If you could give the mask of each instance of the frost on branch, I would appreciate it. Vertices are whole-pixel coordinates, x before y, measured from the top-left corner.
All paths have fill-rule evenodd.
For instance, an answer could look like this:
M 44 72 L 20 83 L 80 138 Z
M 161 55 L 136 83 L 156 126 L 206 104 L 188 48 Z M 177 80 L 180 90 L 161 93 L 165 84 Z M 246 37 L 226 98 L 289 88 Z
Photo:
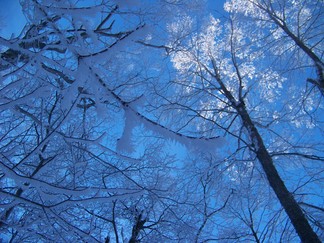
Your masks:
M 257 0 L 228 0 L 224 5 L 225 12 L 226 11 L 232 13 L 239 12 L 243 13 L 246 16 L 252 16 L 262 18 L 264 18 L 265 15 L 256 7 L 259 1 Z
M 130 153 L 133 152 L 132 136 L 132 132 L 134 128 L 138 125 L 139 125 L 138 120 L 139 122 L 138 116 L 128 107 L 127 106 L 124 110 L 124 125 L 122 135 L 120 139 L 118 139 L 117 144 L 117 149 L 122 152 L 126 152 Z
M 203 20 L 204 24 L 204 27 L 200 33 L 191 34 L 189 39 L 187 32 L 191 32 L 194 28 L 193 24 L 193 20 L 190 16 L 185 16 L 180 20 L 176 20 L 169 25 L 168 32 L 169 30 L 170 44 L 176 51 L 172 52 L 171 59 L 175 68 L 181 73 L 185 73 L 189 71 L 196 71 L 199 67 L 199 63 L 201 62 L 205 64 L 209 61 L 211 55 L 218 56 L 219 54 L 219 44 L 217 47 L 216 39 L 222 32 L 219 20 L 211 16 Z M 184 43 L 186 46 L 184 49 Z
M 136 126 L 142 126 L 149 131 L 167 140 L 177 142 L 185 146 L 188 150 L 193 151 L 207 152 L 215 155 L 216 150 L 224 146 L 226 142 L 224 138 L 218 137 L 206 138 L 208 137 L 196 137 L 184 135 L 180 133 L 173 131 L 166 127 L 146 117 L 139 113 L 133 108 L 128 104 L 124 109 L 124 126 L 121 138 L 117 142 L 117 148 L 119 151 L 132 152 L 134 144 L 132 144 L 132 132 Z M 136 146 L 140 146 L 137 143 Z

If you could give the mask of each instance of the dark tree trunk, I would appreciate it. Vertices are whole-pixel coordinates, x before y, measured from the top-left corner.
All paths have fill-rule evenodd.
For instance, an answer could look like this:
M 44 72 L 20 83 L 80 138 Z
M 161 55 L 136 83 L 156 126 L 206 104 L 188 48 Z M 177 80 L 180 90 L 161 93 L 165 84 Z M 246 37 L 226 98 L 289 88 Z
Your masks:
M 136 217 L 136 221 L 135 224 L 132 229 L 132 235 L 130 241 L 129 239 L 129 243 L 136 243 L 141 242 L 138 239 L 140 232 L 140 231 L 144 229 L 144 224 L 146 223 L 146 219 L 142 219 L 142 215 L 141 213 Z
M 218 71 L 218 69 L 214 61 L 212 63 L 215 71 L 214 78 L 216 79 L 225 95 L 242 120 L 243 126 L 248 131 L 250 139 L 252 142 L 252 148 L 255 152 L 258 159 L 266 175 L 268 181 L 271 187 L 274 191 L 281 204 L 291 221 L 291 222 L 300 238 L 303 243 L 321 243 L 319 238 L 310 225 L 298 203 L 296 201 L 293 196 L 288 190 L 275 167 L 272 158 L 268 152 L 260 135 L 251 118 L 246 109 L 245 104 L 242 97 L 238 103 L 233 95 L 226 87 L 222 81 Z
M 236 107 L 242 120 L 244 127 L 248 130 L 250 137 L 251 141 L 255 142 L 254 146 L 258 160 L 259 160 L 266 175 L 270 185 L 274 191 L 280 202 L 286 212 L 302 242 L 308 243 L 312 243 L 321 242 L 309 223 L 301 209 L 299 205 L 296 201 L 293 196 L 288 190 L 285 185 L 277 171 L 274 165 L 272 158 L 268 152 L 259 133 L 251 119 L 245 107 L 244 103 L 240 102 L 242 103 Z

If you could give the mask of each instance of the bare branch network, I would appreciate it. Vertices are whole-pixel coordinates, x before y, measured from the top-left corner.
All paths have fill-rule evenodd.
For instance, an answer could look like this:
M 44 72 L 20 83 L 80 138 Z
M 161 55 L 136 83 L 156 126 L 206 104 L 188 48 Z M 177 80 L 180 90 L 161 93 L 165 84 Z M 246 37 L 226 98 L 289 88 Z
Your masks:
M 94 1 L 20 0 L 27 23 L 19 35 L 8 38 L 0 37 L 0 196 L 0 242 L 247 242 L 320 242 L 324 240 L 323 221 L 324 121 L 323 0 L 225 0 L 223 6 L 215 6 L 214 1 L 128 1 L 110 0 Z

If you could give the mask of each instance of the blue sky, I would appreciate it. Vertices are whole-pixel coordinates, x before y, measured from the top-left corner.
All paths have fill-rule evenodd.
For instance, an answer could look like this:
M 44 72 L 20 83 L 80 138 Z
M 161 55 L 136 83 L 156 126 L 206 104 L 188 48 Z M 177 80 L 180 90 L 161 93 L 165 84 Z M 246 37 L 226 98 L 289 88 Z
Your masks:
M 218 13 L 223 14 L 225 14 L 224 7 L 223 9 L 224 3 L 227 1 L 225 0 L 208 0 L 208 6 L 212 13 L 213 14 Z M 218 16 L 217 14 L 215 15 Z
M 13 33 L 16 37 L 20 32 L 24 24 L 24 17 L 21 12 L 21 8 L 19 4 L 19 0 L 0 0 L 0 36 L 4 37 L 5 38 L 10 38 L 10 37 Z M 283 178 L 288 178 L 285 182 L 287 185 L 289 189 L 292 188 L 291 190 L 294 190 L 295 185 L 302 185 L 306 180 L 307 179 L 308 181 L 308 171 L 302 172 L 301 167 L 297 167 L 298 163 L 290 160 L 283 157 L 283 159 L 280 158 L 276 159 L 276 165 L 280 173 L 284 175 Z M 274 122 L 274 125 L 270 125 L 275 129 L 273 130 L 280 133 L 280 136 L 282 133 L 282 137 L 280 137 L 281 140 L 278 139 L 279 142 L 273 139 L 274 142 L 277 147 L 277 144 L 282 143 L 285 147 L 286 140 L 285 136 L 289 137 L 288 136 L 291 132 L 295 133 L 292 135 L 296 135 L 296 139 L 294 138 L 293 140 L 291 137 L 291 141 L 293 141 L 297 144 L 303 144 L 303 143 L 307 144 L 308 140 L 314 139 L 312 140 L 317 141 L 320 141 L 321 131 L 323 130 L 320 130 L 317 136 L 312 135 L 316 133 L 310 130 L 300 130 L 303 128 L 298 128 L 292 127 L 290 123 L 285 127 L 284 125 L 290 121 L 288 121 L 282 120 L 285 122 L 279 123 Z M 222 158 L 227 156 L 226 152 L 227 153 L 229 154 L 233 152 L 237 149 L 236 144 L 231 142 L 231 139 L 229 143 L 228 141 L 228 148 L 224 149 L 224 153 L 225 155 L 220 154 L 219 159 L 220 160 L 216 160 L 216 165 L 212 167 L 209 164 L 209 159 L 206 163 L 206 167 L 202 162 L 197 159 L 197 164 L 197 168 L 202 171 L 205 170 L 215 170 L 215 174 L 220 173 L 222 172 L 216 170 L 223 170 L 221 166 L 218 166 L 218 163 L 222 165 Z M 307 195 L 303 195 L 303 197 L 307 199 L 307 200 L 304 201 L 314 203 L 317 205 L 321 205 L 322 200 L 323 199 L 318 196 L 317 198 L 317 195 L 321 195 L 323 194 L 320 187 L 316 188 L 316 184 L 308 184 L 311 186 L 305 185 L 303 189 L 296 192 L 300 193 L 299 192 L 303 193 L 304 191 L 307 192 L 313 192 L 311 193 L 316 195 L 314 196 L 309 196 L 312 194 Z M 176 143 L 177 139 L 174 139 L 174 141 L 170 142 L 165 145 L 166 146 L 166 150 L 174 151 L 176 157 L 176 161 L 180 162 L 176 165 L 180 164 L 182 158 L 186 156 L 185 151 L 185 147 L 180 144 L 182 143 Z M 141 124 L 147 123 L 149 125 L 146 125 L 148 130 L 154 132 L 155 132 L 160 136 L 164 135 L 164 137 L 169 137 L 171 138 L 175 136 L 173 135 L 168 135 L 163 129 L 163 132 L 159 132 L 158 128 L 154 128 L 154 127 L 158 127 L 151 124 L 150 124 L 146 121 L 141 121 L 144 119 L 140 118 L 133 118 L 133 117 L 135 113 L 129 112 L 128 111 L 128 120 L 126 117 L 126 122 L 131 121 L 131 123 L 135 123 L 131 120 L 133 119 L 138 122 Z M 224 14 L 223 5 L 225 1 L 226 0 L 207 0 L 208 6 L 209 4 L 209 9 L 211 9 L 212 15 L 213 13 L 215 17 L 221 17 L 220 15 Z M 135 127 L 133 126 L 135 125 L 131 124 L 132 126 L 128 128 L 127 132 L 121 132 L 119 133 L 124 133 L 128 135 L 121 135 L 121 138 L 119 138 L 117 143 L 119 143 L 123 145 L 123 138 L 124 140 L 126 136 L 131 136 L 127 133 L 129 133 L 133 132 L 128 129 Z M 139 140 L 137 140 L 133 142 L 137 147 L 135 148 L 139 149 L 136 151 L 140 156 L 144 148 L 144 146 L 140 144 Z M 250 167 L 250 165 L 246 166 L 243 162 L 242 168 L 244 169 L 238 169 L 238 170 L 233 166 L 229 173 L 235 172 L 235 174 L 237 170 L 238 172 L 243 171 L 244 172 L 246 167 Z M 266 135 L 269 134 L 265 132 L 262 135 L 266 142 L 267 141 L 271 141 L 272 144 L 272 134 L 270 135 Z M 236 183 L 233 187 L 238 189 L 237 191 L 243 191 L 238 193 L 238 196 L 241 192 L 244 196 L 244 189 L 243 185 L 241 190 L 241 184 L 238 183 L 236 187 Z M 107 82 L 112 80 L 115 78 L 110 77 L 110 67 L 108 68 L 107 69 L 107 74 L 104 75 L 105 79 L 107 76 Z M 261 223 L 258 222 L 258 229 L 259 227 L 261 232 L 262 228 L 267 226 L 266 221 L 266 219 L 264 222 L 260 219 Z M 263 218 L 263 212 L 259 211 L 255 211 L 254 216 L 257 218 Z M 195 142 L 187 142 L 182 140 L 184 139 L 180 138 L 179 137 L 179 141 L 183 141 L 184 145 L 188 144 L 192 146 L 199 147 L 199 145 L 195 146 Z M 222 183 L 221 186 L 224 186 L 225 189 L 222 188 L 223 192 L 224 190 L 224 195 L 227 195 L 227 191 L 226 193 L 225 191 L 228 185 L 229 190 L 232 184 L 228 183 L 225 186 L 225 181 L 223 185 Z M 256 189 L 252 191 L 252 190 L 250 191 L 254 192 L 258 191 L 260 187 L 265 186 L 262 183 L 255 186 Z M 128 20 L 126 16 L 125 19 L 120 20 L 120 21 L 121 22 L 117 24 L 116 24 L 118 28 L 121 24 L 119 24 L 124 22 L 121 21 L 125 20 L 125 24 L 129 19 Z M 83 75 L 83 71 L 82 67 L 84 66 L 80 66 L 81 68 L 77 67 L 79 68 L 75 71 L 76 73 L 79 69 L 81 73 Z M 118 122 L 116 126 L 114 127 L 120 127 L 122 126 L 122 122 Z M 148 58 L 150 61 L 154 57 L 152 53 L 147 54 L 152 58 Z M 95 65 L 100 65 L 100 62 L 105 63 L 107 62 L 105 61 L 101 61 L 101 59 L 98 59 L 98 64 Z M 288 101 L 282 100 L 283 104 L 282 103 L 283 108 Z M 82 81 L 90 78 L 94 76 L 87 76 L 86 78 L 82 78 Z M 315 167 L 313 164 L 313 160 L 309 165 L 310 168 Z M 214 201 L 216 202 L 217 197 L 211 199 L 211 200 L 214 205 Z M 117 65 L 121 62 L 117 62 L 119 60 L 114 60 L 116 61 L 116 65 L 119 69 L 121 68 Z M 183 166 L 187 166 L 191 162 L 185 161 L 188 163 L 184 163 Z M 118 119 L 121 119 L 119 115 L 116 115 L 116 117 L 114 121 Z M 65 92 L 66 93 L 62 93 L 63 95 L 68 97 L 69 93 Z M 278 106 L 282 104 L 278 101 L 278 103 L 275 103 L 275 106 Z M 246 178 L 244 174 L 243 173 L 242 179 L 243 177 L 242 181 L 244 182 L 245 178 Z M 158 77 L 162 77 L 162 73 L 158 73 Z M 76 79 L 81 77 L 82 75 L 78 74 L 78 76 L 76 76 Z M 126 110 L 130 109 L 125 107 L 123 109 L 125 110 L 125 114 L 126 114 Z M 228 166 L 227 162 L 223 163 L 225 164 L 224 168 Z M 288 93 L 289 90 L 287 88 L 287 97 L 290 97 Z M 302 77 L 302 81 L 303 81 L 308 77 Z M 255 180 L 259 180 L 259 177 L 255 176 Z M 230 175 L 229 177 L 232 181 L 233 176 Z M 112 52 L 111 56 L 114 56 L 115 54 L 116 53 Z M 76 53 L 76 57 L 80 56 L 79 53 Z M 152 139 L 152 140 L 156 138 L 155 134 L 152 135 L 154 135 Z M 147 139 L 144 141 L 149 141 L 146 136 L 143 138 Z M 236 164 L 240 164 L 240 160 L 238 160 Z M 215 179 L 215 185 L 219 181 Z M 242 206 L 246 202 L 242 200 Z M 309 144 L 313 144 L 314 143 L 310 140 Z M 254 197 L 252 193 L 251 199 L 253 200 Z M 251 99 L 257 97 L 259 97 L 257 95 L 254 97 L 254 95 Z M 271 113 L 269 112 L 269 116 L 272 120 L 271 116 Z M 146 116 L 150 118 L 150 115 L 145 114 Z M 62 103 L 67 103 L 67 101 L 62 101 Z M 156 154 L 149 155 L 153 157 L 156 156 L 154 155 Z M 96 1 L 94 0 L 84 0 L 87 1 Z M 200 97 L 201 96 L 197 96 L 197 101 Z M 290 138 L 287 138 L 287 141 L 290 141 Z M 170 76 L 166 76 L 166 81 L 167 79 Z M 269 109 L 270 111 L 271 106 L 269 104 Z M 300 132 L 301 138 L 298 137 Z M 249 158 L 250 158 L 250 155 L 245 156 Z M 51 1 L 47 0 L 47 4 Z M 224 173 L 224 177 L 228 175 Z M 144 57 L 141 57 L 142 60 L 144 60 Z M 282 150 L 283 150 L 287 148 L 283 147 Z M 236 159 L 233 155 L 233 160 Z M 242 210 L 243 214 L 246 211 Z M 118 16 L 116 18 L 119 22 Z M 112 93 L 109 89 L 107 90 L 111 93 Z M 252 136 L 248 134 L 247 134 L 246 136 Z M 124 143 L 128 146 L 130 144 Z M 271 145 L 266 144 L 271 148 L 270 145 L 273 146 L 270 144 Z M 257 170 L 260 168 L 256 166 Z M 245 184 L 249 186 L 250 186 L 250 182 L 249 184 Z M 215 228 L 215 232 L 217 230 L 216 226 Z M 255 93 L 259 90 L 256 89 Z M 259 190 L 262 191 L 263 187 Z M 235 224 L 231 224 L 233 225 L 236 226 L 236 222 Z M 129 0 L 130 3 L 133 0 Z M 152 0 L 152 3 L 154 3 L 154 0 Z M 75 47 L 71 45 L 71 48 Z M 45 52 L 45 54 L 43 55 L 47 57 Z M 103 65 L 103 68 L 107 67 Z M 115 70 L 112 68 L 111 66 L 111 70 Z M 137 110 L 135 106 L 134 110 Z M 292 128 L 294 129 L 292 130 L 288 130 Z M 230 138 L 230 135 L 226 136 Z M 281 142 L 282 139 L 285 142 Z M 222 153 L 223 151 L 222 149 L 220 153 Z M 322 165 L 318 165 L 319 168 Z M 193 169 L 196 169 L 196 167 L 193 167 Z M 45 177 L 44 180 L 48 180 Z M 264 191 L 267 191 L 266 187 Z M 73 90 L 71 89 L 65 89 L 68 90 Z M 111 96 L 107 97 L 110 99 Z M 233 129 L 235 134 L 236 131 Z M 99 99 L 101 97 L 98 97 L 98 101 Z M 131 107 L 130 105 L 126 107 Z M 261 112 L 259 114 L 263 115 Z M 263 131 L 261 128 L 259 130 Z M 304 132 L 302 134 L 302 131 L 306 131 Z M 236 156 L 239 157 L 240 154 Z M 307 187 L 311 188 L 309 190 Z M 275 203 L 274 207 L 277 205 Z M 244 138 L 244 135 L 241 136 Z M 320 171 L 320 168 L 317 170 Z M 122 0 L 120 1 L 124 1 L 126 0 Z M 208 14 L 206 11 L 206 15 Z M 126 53 L 125 51 L 122 53 Z M 123 94 L 121 91 L 121 95 Z M 176 119 L 174 120 L 178 120 L 180 119 Z M 201 159 L 202 161 L 205 159 Z M 307 188 L 307 189 L 308 190 L 304 189 L 305 188 Z M 111 86 L 113 87 L 112 83 Z M 213 162 L 214 164 L 214 161 L 210 161 Z M 266 195 L 266 192 L 265 193 L 264 195 Z M 97 57 L 98 56 L 94 57 L 97 58 Z M 262 70 L 262 68 L 259 69 Z M 297 74 L 300 75 L 300 73 Z M 116 83 L 118 83 L 117 80 Z M 80 84 L 83 85 L 83 83 Z M 301 84 L 304 85 L 304 84 L 305 83 Z M 77 84 L 74 85 L 77 86 Z M 196 99 L 196 97 L 193 98 Z M 130 116 L 131 119 L 129 119 Z M 261 118 L 260 121 L 262 121 Z M 266 123 L 266 122 L 267 121 L 263 122 Z M 119 129 L 122 130 L 122 128 Z M 297 140 L 297 139 L 299 140 L 295 142 Z M 264 217 L 268 217 L 266 216 L 264 216 Z M 137 0 L 140 1 L 142 0 Z M 122 61 L 124 60 L 123 58 Z M 270 60 L 269 63 L 270 65 Z M 97 95 L 96 98 L 97 100 Z M 254 115 L 253 113 L 252 116 Z M 318 135 L 318 140 L 317 138 Z M 235 166 L 234 162 L 233 163 Z M 237 204 L 232 204 L 235 205 Z M 239 210 L 241 209 L 236 209 Z
M 19 0 L 0 0 L 0 36 L 8 39 L 13 33 L 15 36 L 19 35 L 25 23 L 25 18 L 23 14 L 22 13 L 21 7 L 19 3 Z
M 24 26 L 26 20 L 23 14 L 22 15 L 22 10 L 18 0 L 0 0 L 0 36 L 8 39 L 13 34 L 15 36 L 19 35 Z M 220 16 L 217 14 L 224 14 L 223 6 L 226 0 L 208 0 L 209 9 L 211 9 L 213 14 L 216 14 L 216 16 Z

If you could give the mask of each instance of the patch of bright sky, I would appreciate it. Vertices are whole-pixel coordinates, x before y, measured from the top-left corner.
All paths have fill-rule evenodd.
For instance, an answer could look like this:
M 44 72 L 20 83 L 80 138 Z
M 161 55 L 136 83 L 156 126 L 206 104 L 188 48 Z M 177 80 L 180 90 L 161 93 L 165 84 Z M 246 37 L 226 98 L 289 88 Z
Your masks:
M 208 8 L 212 14 L 216 17 L 220 17 L 224 15 L 226 15 L 226 13 L 224 9 L 224 2 L 225 4 L 226 0 L 208 0 Z
M 4 38 L 8 39 L 13 36 L 18 36 L 22 30 L 26 22 L 26 20 L 22 12 L 22 9 L 19 0 L 0 0 L 0 36 Z
M 22 30 L 26 22 L 26 20 L 22 12 L 21 6 L 18 0 L 0 0 L 0 36 L 4 38 L 8 39 L 13 36 L 18 36 Z M 208 6 L 212 13 L 217 15 L 221 13 L 221 15 L 225 13 L 223 7 L 226 0 L 208 0 Z M 87 0 L 82 1 L 85 6 L 96 1 L 92 0 L 91 1 Z

